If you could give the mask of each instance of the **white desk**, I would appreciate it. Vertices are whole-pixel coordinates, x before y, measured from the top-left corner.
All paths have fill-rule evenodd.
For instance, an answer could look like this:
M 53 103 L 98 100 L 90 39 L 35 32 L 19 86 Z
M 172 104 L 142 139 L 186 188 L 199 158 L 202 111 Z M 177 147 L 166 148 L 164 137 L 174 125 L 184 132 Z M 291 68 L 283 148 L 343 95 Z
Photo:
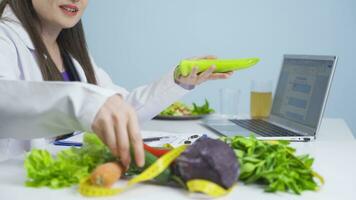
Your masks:
M 323 123 L 318 140 L 314 142 L 304 143 L 294 143 L 293 145 L 298 149 L 298 153 L 310 153 L 315 159 L 314 169 L 324 176 L 326 183 L 319 192 L 305 192 L 300 196 L 283 193 L 271 194 L 263 192 L 263 190 L 254 185 L 246 186 L 240 183 L 230 194 L 220 199 L 261 199 L 266 200 L 289 199 L 307 199 L 314 200 L 321 199 L 325 200 L 338 198 L 343 200 L 356 199 L 356 142 L 353 138 L 351 132 L 343 120 L 337 119 L 326 119 Z M 29 199 L 33 200 L 50 199 L 88 199 L 83 197 L 77 192 L 75 187 L 67 189 L 57 190 L 52 190 L 45 188 L 37 189 L 27 188 L 23 185 L 26 177 L 25 171 L 23 167 L 23 158 L 19 157 L 5 162 L 0 163 L 0 200 L 6 200 Z M 127 200 L 132 199 L 136 200 L 139 199 L 151 200 L 166 199 L 172 200 L 185 199 L 194 199 L 185 191 L 179 189 L 159 186 L 141 184 L 122 194 L 107 199 L 123 199 Z M 195 132 L 204 133 L 216 137 L 213 133 L 198 124 L 200 121 L 188 121 L 184 122 L 170 121 L 153 121 L 144 125 L 144 130 L 150 130 L 176 132 Z
M 157 131 L 162 131 L 178 133 L 202 133 L 206 134 L 210 137 L 218 137 L 218 135 L 212 131 L 201 125 L 200 120 L 179 121 L 159 120 L 152 120 L 143 125 L 142 129 L 146 130 Z M 323 119 L 320 129 L 319 133 L 317 135 L 317 141 L 348 141 L 355 139 L 351 131 L 343 119 L 330 119 L 326 118 L 328 119 Z

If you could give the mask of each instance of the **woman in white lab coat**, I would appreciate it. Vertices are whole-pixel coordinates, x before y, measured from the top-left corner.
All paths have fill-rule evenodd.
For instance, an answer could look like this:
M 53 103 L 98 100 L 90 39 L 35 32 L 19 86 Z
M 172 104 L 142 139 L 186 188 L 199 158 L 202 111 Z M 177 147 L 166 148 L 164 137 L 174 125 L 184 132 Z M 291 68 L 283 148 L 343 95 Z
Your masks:
M 196 85 L 211 79 L 224 79 L 229 77 L 232 73 L 213 73 L 214 67 L 201 74 L 197 74 L 196 69 L 187 77 L 180 77 L 174 76 L 174 70 L 159 80 L 147 85 L 139 87 L 130 92 L 114 84 L 108 75 L 103 69 L 97 67 L 88 52 L 81 22 L 81 18 L 89 0 L 3 0 L 0 5 L 1 18 L 0 23 L 0 139 L 0 159 L 10 155 L 22 152 L 30 148 L 29 139 L 53 137 L 78 130 L 83 131 L 93 131 L 106 143 L 115 155 L 120 156 L 124 165 L 128 166 L 130 159 L 128 151 L 130 143 L 135 151 L 136 163 L 141 166 L 144 162 L 142 140 L 139 131 L 139 123 L 151 118 L 173 102 L 180 98 Z

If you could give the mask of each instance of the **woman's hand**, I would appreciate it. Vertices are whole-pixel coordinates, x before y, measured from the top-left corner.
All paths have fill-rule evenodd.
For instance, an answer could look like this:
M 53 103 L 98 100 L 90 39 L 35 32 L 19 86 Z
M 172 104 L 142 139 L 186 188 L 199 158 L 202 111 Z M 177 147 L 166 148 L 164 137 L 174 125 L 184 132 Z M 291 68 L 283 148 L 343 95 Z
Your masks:
M 92 129 L 99 137 L 110 149 L 114 155 L 119 157 L 123 165 L 128 169 L 129 165 L 131 161 L 130 150 L 130 144 L 131 144 L 135 153 L 135 160 L 137 165 L 141 167 L 144 165 L 144 157 L 143 142 L 140 133 L 140 131 L 136 113 L 134 109 L 122 99 L 122 97 L 118 95 L 114 95 L 108 99 L 98 112 L 92 125 Z
M 184 76 L 179 75 L 175 77 L 175 81 L 180 84 L 191 86 L 196 86 L 206 81 L 211 80 L 226 79 L 230 77 L 233 73 L 234 72 L 218 73 L 213 73 L 215 69 L 215 66 L 211 66 L 210 68 L 203 72 L 198 74 L 198 67 L 194 67 L 189 75 L 184 77 Z M 210 55 L 207 56 L 190 58 L 190 60 L 213 59 L 217 59 L 217 57 Z

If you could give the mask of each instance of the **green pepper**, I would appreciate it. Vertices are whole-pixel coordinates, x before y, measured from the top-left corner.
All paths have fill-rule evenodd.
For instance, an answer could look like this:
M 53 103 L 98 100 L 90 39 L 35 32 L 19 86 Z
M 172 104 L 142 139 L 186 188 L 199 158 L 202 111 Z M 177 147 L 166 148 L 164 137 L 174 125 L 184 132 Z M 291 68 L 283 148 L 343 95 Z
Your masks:
M 247 58 L 245 59 L 233 59 L 229 60 L 215 59 L 192 60 L 182 60 L 179 65 L 179 73 L 183 76 L 188 76 L 191 72 L 194 67 L 198 67 L 198 72 L 202 72 L 206 70 L 214 64 L 216 68 L 214 72 L 218 72 L 221 73 L 238 70 L 247 68 L 252 66 L 258 63 L 259 62 L 259 58 Z
M 158 158 L 154 155 L 146 150 L 144 151 L 145 155 L 145 165 L 141 168 L 136 165 L 135 162 L 131 162 L 130 168 L 129 169 L 127 173 L 130 175 L 136 174 L 136 175 L 142 172 L 156 162 Z M 163 185 L 167 183 L 171 180 L 171 176 L 172 174 L 170 168 L 167 168 L 160 174 L 156 177 L 153 179 L 156 180 L 158 184 L 163 184 Z M 132 148 L 131 151 L 131 156 L 132 160 L 136 160 L 134 158 L 134 152 Z

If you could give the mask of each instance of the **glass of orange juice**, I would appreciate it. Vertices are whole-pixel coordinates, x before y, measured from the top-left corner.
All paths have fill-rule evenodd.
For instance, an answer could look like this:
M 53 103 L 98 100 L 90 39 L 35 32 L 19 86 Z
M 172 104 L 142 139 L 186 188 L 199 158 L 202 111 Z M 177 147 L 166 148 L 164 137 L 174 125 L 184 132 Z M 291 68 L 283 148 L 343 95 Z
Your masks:
M 268 118 L 270 114 L 272 102 L 272 81 L 265 81 L 253 80 L 251 83 L 251 87 L 250 106 L 250 114 L 252 119 L 259 119 Z

